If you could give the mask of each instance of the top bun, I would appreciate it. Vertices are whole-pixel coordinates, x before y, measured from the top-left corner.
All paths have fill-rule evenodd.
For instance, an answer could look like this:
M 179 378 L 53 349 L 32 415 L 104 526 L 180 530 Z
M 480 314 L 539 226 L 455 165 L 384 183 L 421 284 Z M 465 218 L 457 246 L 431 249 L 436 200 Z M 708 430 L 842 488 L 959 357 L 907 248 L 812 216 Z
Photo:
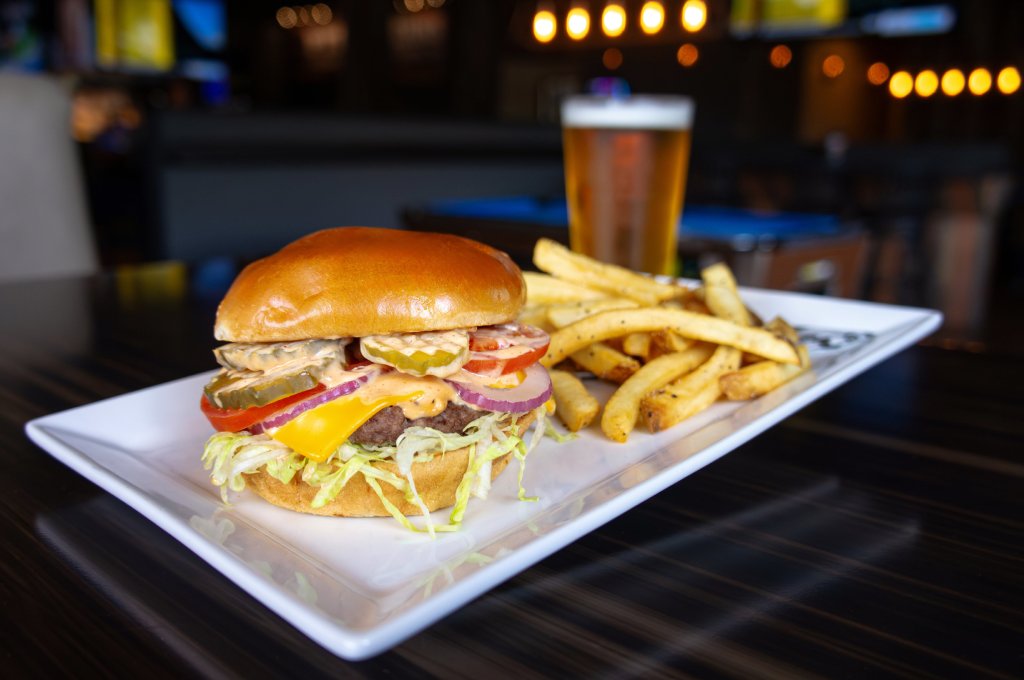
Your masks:
M 248 265 L 236 279 L 218 308 L 214 332 L 216 339 L 229 342 L 270 342 L 441 330 L 512 322 L 525 302 L 526 291 L 521 271 L 505 253 L 471 240 L 451 235 L 364 227 L 342 227 L 315 232 L 289 244 L 277 253 Z

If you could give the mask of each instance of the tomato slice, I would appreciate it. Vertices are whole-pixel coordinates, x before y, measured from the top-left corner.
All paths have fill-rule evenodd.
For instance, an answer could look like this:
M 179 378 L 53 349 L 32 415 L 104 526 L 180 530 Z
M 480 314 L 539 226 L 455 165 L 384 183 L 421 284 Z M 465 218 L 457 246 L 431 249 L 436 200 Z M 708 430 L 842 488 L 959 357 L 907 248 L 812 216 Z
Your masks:
M 550 342 L 550 337 L 545 331 L 532 326 L 514 323 L 480 328 L 470 336 L 471 359 L 463 366 L 465 370 L 482 375 L 503 375 L 522 370 L 536 362 L 544 355 Z M 499 355 L 505 350 L 511 350 L 516 348 L 523 350 L 508 357 Z
M 511 323 L 479 328 L 470 335 L 470 350 L 475 352 L 482 351 L 490 351 L 518 346 L 525 346 L 533 348 L 547 347 L 550 341 L 549 335 L 541 329 L 526 324 Z
M 316 394 L 326 389 L 324 385 L 320 384 L 309 390 L 288 396 L 266 405 L 262 406 L 243 409 L 221 409 L 210 403 L 205 394 L 201 398 L 200 406 L 203 413 L 216 430 L 236 432 L 244 430 L 250 426 L 265 420 L 276 412 Z
M 509 359 L 488 358 L 484 355 L 479 355 L 479 358 L 473 358 L 463 366 L 464 370 L 483 375 L 503 375 L 524 369 L 541 359 L 547 350 L 547 345 L 540 348 L 532 350 Z

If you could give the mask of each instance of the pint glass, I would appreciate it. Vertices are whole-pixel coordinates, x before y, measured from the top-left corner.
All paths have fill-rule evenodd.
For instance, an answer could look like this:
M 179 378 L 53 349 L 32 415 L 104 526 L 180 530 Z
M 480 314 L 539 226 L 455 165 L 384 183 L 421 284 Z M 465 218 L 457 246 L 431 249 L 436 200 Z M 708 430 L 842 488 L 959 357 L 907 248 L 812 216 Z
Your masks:
M 686 183 L 694 108 L 692 99 L 672 96 L 641 96 L 622 98 L 583 95 L 566 98 L 561 107 L 566 189 L 569 213 L 571 247 L 574 251 L 637 270 L 658 274 L 674 274 L 676 258 L 677 229 Z

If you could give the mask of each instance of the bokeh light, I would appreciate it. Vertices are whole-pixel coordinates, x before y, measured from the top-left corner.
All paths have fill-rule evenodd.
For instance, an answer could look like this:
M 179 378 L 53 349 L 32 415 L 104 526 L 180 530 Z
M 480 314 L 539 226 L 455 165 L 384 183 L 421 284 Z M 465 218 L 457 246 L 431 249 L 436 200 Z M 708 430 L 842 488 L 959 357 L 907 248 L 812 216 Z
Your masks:
M 1002 68 L 997 76 L 997 86 L 1000 92 L 1007 95 L 1015 93 L 1020 89 L 1021 83 L 1021 76 L 1019 70 L 1014 66 Z
M 972 94 L 978 96 L 983 95 L 991 89 L 992 83 L 992 78 L 990 72 L 984 68 L 976 68 L 970 74 L 968 78 L 968 88 Z
M 295 10 L 291 7 L 280 7 L 276 13 L 276 18 L 277 22 L 282 28 L 289 29 L 294 28 L 298 22 L 298 16 Z
M 944 94 L 952 97 L 960 94 L 964 90 L 966 83 L 966 79 L 962 71 L 954 68 L 946 71 L 941 78 L 941 88 Z
M 786 68 L 792 60 L 792 52 L 790 48 L 782 43 L 773 47 L 769 55 L 769 59 L 772 66 L 778 69 Z
M 704 0 L 686 0 L 682 6 L 681 15 L 681 22 L 684 29 L 690 32 L 696 32 L 703 28 L 707 20 L 707 8 Z
M 892 96 L 901 99 L 907 97 L 913 90 L 914 84 L 914 80 L 910 73 L 906 71 L 898 71 L 892 75 L 889 81 L 889 90 Z
M 825 76 L 829 78 L 836 78 L 840 76 L 845 69 L 845 62 L 839 55 L 833 54 L 828 56 L 823 60 L 822 67 L 822 71 Z
M 610 70 L 616 70 L 623 64 L 623 56 L 621 51 L 616 48 L 607 48 L 602 55 L 602 62 L 605 67 Z
M 624 8 L 620 5 L 612 4 L 605 7 L 602 13 L 602 29 L 607 36 L 612 37 L 616 37 L 620 35 L 624 32 L 626 25 L 626 14 Z
M 867 80 L 873 85 L 882 85 L 889 79 L 890 71 L 887 65 L 881 62 L 877 62 L 868 67 L 867 74 Z
M 643 31 L 647 34 L 654 34 L 660 31 L 664 24 L 665 16 L 664 8 L 660 2 L 652 0 L 644 4 L 641 10 L 640 17 L 640 24 Z
M 533 32 L 534 36 L 538 42 L 545 43 L 552 41 L 555 36 L 557 23 L 553 13 L 546 10 L 541 10 L 535 14 L 533 22 Z
M 580 40 L 586 37 L 589 32 L 590 26 L 590 17 L 587 10 L 580 7 L 569 9 L 566 19 L 566 32 L 571 39 L 576 40 Z
M 684 67 L 691 67 L 699 60 L 699 50 L 695 45 L 688 43 L 682 45 L 677 51 L 677 60 L 680 65 Z
M 914 87 L 915 91 L 918 96 L 926 98 L 931 96 L 937 91 L 939 84 L 939 80 L 937 74 L 932 70 L 923 70 L 916 76 Z
M 327 25 L 332 21 L 333 13 L 330 7 L 324 3 L 315 4 L 310 11 L 313 21 L 319 25 Z

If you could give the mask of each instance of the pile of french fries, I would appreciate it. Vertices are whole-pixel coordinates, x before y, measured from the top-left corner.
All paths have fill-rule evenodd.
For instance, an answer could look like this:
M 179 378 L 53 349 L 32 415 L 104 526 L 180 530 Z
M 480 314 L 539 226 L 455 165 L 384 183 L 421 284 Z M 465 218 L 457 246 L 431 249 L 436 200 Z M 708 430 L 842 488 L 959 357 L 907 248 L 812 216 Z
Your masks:
M 761 396 L 809 369 L 810 359 L 795 330 L 780 317 L 763 324 L 741 301 L 733 274 L 723 263 L 702 270 L 702 286 L 695 288 L 660 281 L 618 266 L 603 263 L 570 251 L 554 241 L 542 239 L 535 246 L 534 263 L 545 274 L 525 273 L 529 298 L 519 321 L 546 328 L 551 334 L 551 345 L 541 362 L 551 370 L 557 415 L 570 431 L 578 431 L 589 426 L 601 411 L 601 405 L 577 376 L 580 371 L 619 384 L 601 413 L 600 428 L 609 439 L 625 443 L 638 422 L 652 432 L 662 431 L 702 411 L 719 399 L 744 400 Z

